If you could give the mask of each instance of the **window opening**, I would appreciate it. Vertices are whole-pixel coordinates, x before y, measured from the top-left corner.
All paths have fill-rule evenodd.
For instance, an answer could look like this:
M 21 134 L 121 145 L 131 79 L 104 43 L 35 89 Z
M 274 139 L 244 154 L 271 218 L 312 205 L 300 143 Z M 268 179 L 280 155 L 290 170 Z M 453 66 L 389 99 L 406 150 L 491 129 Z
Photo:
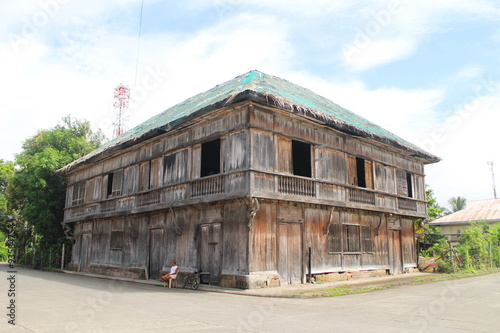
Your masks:
M 408 197 L 413 198 L 412 178 L 412 174 L 411 173 L 407 173 L 406 175 L 407 185 Z
M 361 158 L 357 157 L 356 158 L 356 162 L 357 182 L 357 186 L 362 187 L 366 187 L 366 185 L 365 160 Z
M 112 173 L 108 174 L 107 191 L 107 197 L 113 196 L 112 195 L 113 189 L 113 181 L 114 175 L 115 174 Z
M 221 173 L 220 153 L 221 155 L 221 141 L 219 137 L 218 139 L 201 144 L 201 167 L 200 176 L 203 177 Z
M 306 177 L 312 177 L 311 159 L 311 146 L 310 144 L 299 141 L 292 140 L 292 171 L 294 175 Z
M 114 172 L 107 175 L 107 186 L 106 193 L 107 197 L 116 196 L 120 196 L 122 192 L 123 177 L 123 173 L 124 174 L 123 169 Z

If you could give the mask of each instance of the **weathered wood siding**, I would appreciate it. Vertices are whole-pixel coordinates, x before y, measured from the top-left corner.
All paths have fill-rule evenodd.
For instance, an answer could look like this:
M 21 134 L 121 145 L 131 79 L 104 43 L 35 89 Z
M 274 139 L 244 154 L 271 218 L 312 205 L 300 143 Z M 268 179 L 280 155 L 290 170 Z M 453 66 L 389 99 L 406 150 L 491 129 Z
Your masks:
M 277 206 L 270 203 L 261 203 L 260 208 L 256 213 L 251 226 L 250 233 L 249 256 L 249 268 L 251 272 L 266 271 L 277 271 L 277 242 L 276 238 L 277 218 L 276 213 Z
M 412 217 L 425 216 L 425 186 L 422 162 L 395 149 L 366 139 L 350 136 L 292 113 L 256 105 L 243 105 L 233 108 L 224 108 L 187 123 L 183 127 L 138 144 L 99 162 L 79 169 L 70 174 L 66 202 L 65 221 L 74 223 L 75 243 L 72 260 L 83 271 L 96 267 L 144 270 L 148 278 L 158 278 L 161 270 L 169 269 L 170 260 L 176 260 L 181 267 L 199 268 L 210 272 L 210 283 L 218 283 L 220 275 L 279 274 L 282 283 L 304 282 L 308 262 L 308 251 L 311 247 L 313 274 L 365 269 L 386 269 L 397 273 L 416 264 Z M 216 142 L 214 151 L 220 150 L 220 172 L 210 173 L 201 166 L 207 160 L 201 149 L 208 146 L 207 142 Z M 306 172 L 294 174 L 294 163 L 301 165 L 292 155 L 297 153 L 297 141 L 303 142 L 298 155 L 302 156 L 310 150 L 311 166 Z
M 272 133 L 266 132 L 259 130 L 252 130 L 252 146 L 251 150 L 252 154 L 252 166 L 257 169 L 268 172 L 272 172 L 276 171 L 277 167 L 276 159 L 278 159 L 276 145 L 274 141 L 274 136 Z
M 417 257 L 416 258 L 415 236 L 414 227 L 412 219 L 405 218 L 401 218 L 401 230 L 402 238 L 401 242 L 403 259 L 403 264 L 405 268 L 412 267 L 416 267 Z
M 415 267 L 415 259 L 412 234 L 413 226 L 410 219 L 405 219 L 400 230 L 389 230 L 385 214 L 358 210 L 307 204 L 293 205 L 282 202 L 277 205 L 272 202 L 261 202 L 259 210 L 254 218 L 250 232 L 250 272 L 277 271 L 284 278 L 283 283 L 290 283 L 286 279 L 290 277 L 289 265 L 297 265 L 296 260 L 300 260 L 300 264 L 303 274 L 307 273 L 309 247 L 311 250 L 312 257 L 311 265 L 313 274 L 318 274 L 361 269 L 367 270 L 380 269 L 393 271 L 394 267 L 390 262 L 391 256 L 397 260 L 404 260 L 404 267 Z M 351 241 L 360 249 L 356 252 L 351 252 L 344 250 L 333 252 L 331 242 L 340 236 L 333 233 L 340 232 L 340 228 L 347 225 L 357 226 L 358 230 L 365 230 L 353 239 L 345 238 L 339 242 Z M 290 250 L 294 252 L 300 242 L 301 252 L 289 258 Z M 396 266 L 403 268 L 402 262 Z M 398 253 L 393 252 L 399 248 Z

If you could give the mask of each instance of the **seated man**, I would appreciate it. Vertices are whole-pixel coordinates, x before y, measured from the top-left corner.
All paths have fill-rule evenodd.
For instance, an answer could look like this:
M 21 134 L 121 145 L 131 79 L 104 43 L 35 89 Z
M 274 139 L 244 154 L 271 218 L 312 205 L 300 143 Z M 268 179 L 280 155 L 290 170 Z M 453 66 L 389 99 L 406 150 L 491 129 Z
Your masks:
M 179 268 L 174 260 L 171 263 L 171 268 L 170 273 L 166 274 L 160 278 L 166 282 L 165 288 L 168 285 L 170 289 L 171 285 L 171 280 L 176 279 Z

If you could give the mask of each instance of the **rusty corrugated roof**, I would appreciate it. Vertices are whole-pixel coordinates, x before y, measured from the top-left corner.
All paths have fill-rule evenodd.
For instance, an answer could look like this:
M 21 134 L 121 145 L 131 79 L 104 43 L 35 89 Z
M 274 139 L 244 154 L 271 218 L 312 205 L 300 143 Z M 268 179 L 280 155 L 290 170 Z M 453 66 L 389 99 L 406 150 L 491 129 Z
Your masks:
M 490 222 L 500 222 L 500 199 L 490 199 L 488 200 L 468 201 L 465 209 L 459 211 L 439 218 L 429 223 L 431 225 L 467 224 L 466 223 L 483 221 Z

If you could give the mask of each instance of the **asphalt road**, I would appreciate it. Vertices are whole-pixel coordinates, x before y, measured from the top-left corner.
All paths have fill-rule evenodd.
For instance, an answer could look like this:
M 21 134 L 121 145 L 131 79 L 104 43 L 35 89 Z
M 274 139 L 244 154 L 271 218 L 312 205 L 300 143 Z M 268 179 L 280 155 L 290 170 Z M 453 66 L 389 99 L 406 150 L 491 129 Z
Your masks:
M 122 332 L 355 332 L 500 332 L 500 273 L 456 280 L 417 285 L 402 286 L 368 293 L 329 298 L 295 299 L 259 297 L 178 289 L 167 289 L 162 287 L 20 268 L 16 268 L 16 274 L 7 273 L 7 266 L 3 263 L 0 268 L 0 332 Z M 9 324 L 10 316 L 15 315 L 16 325 Z M 16 307 L 12 313 L 12 303 Z

